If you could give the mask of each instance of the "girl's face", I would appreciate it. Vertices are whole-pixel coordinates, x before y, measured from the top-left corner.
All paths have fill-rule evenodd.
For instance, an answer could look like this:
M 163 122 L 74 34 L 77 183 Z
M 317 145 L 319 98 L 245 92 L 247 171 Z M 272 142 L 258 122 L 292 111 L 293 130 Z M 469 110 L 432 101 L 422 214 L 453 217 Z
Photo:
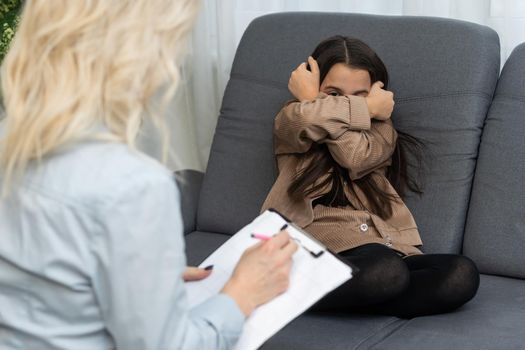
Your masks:
M 341 63 L 337 63 L 331 68 L 320 86 L 320 91 L 330 95 L 338 96 L 349 95 L 353 95 L 365 97 L 368 95 L 371 87 L 371 82 L 370 75 L 367 70 L 352 68 L 345 64 Z

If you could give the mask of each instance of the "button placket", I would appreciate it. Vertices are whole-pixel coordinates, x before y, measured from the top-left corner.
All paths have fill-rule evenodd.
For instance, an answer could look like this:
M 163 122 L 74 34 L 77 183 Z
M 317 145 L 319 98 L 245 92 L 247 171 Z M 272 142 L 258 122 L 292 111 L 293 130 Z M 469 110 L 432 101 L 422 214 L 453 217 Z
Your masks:
M 385 237 L 386 241 L 385 245 L 389 247 L 393 246 L 392 245 L 392 240 L 390 236 L 390 235 L 387 234 Z

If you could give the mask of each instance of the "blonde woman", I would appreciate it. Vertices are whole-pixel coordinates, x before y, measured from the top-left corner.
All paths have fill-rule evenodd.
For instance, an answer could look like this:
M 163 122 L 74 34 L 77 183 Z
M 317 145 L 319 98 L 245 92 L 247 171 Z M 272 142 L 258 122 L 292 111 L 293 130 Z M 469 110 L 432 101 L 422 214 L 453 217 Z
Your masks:
M 134 149 L 134 142 L 146 111 L 162 127 L 162 120 L 154 117 L 148 101 L 163 86 L 167 98 L 172 95 L 177 81 L 176 61 L 183 49 L 183 40 L 190 28 L 197 10 L 197 2 L 190 0 L 26 0 L 18 30 L 1 70 L 2 90 L 6 115 L 0 128 L 0 182 L 3 188 L 0 203 L 0 349 L 225 349 L 233 346 L 241 331 L 244 319 L 259 305 L 273 298 L 287 288 L 292 255 L 297 248 L 285 232 L 246 251 L 232 277 L 218 295 L 191 310 L 187 308 L 183 280 L 205 278 L 212 271 L 186 267 L 178 193 L 166 168 Z

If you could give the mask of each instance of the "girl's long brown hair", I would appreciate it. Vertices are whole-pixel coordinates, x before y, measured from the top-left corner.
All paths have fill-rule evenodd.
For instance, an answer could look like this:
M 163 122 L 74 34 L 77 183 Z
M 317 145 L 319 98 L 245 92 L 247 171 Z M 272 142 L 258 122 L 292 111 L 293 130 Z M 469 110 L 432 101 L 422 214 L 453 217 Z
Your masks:
M 355 180 L 349 179 L 348 170 L 339 165 L 333 158 L 325 144 L 319 144 L 315 143 L 306 154 L 314 158 L 307 167 L 297 174 L 288 189 L 288 194 L 293 198 L 302 198 L 317 192 L 326 187 L 330 188 L 329 192 L 323 195 L 320 199 L 323 204 L 331 206 L 343 205 L 348 202 L 344 192 L 344 183 L 354 183 L 362 190 L 368 201 L 368 210 L 386 220 L 392 216 L 392 201 L 398 200 L 397 196 L 384 191 L 384 184 L 379 184 L 375 178 L 370 174 Z M 377 81 L 382 81 L 386 90 L 389 79 L 385 65 L 375 52 L 363 42 L 357 39 L 340 36 L 335 36 L 325 40 L 319 44 L 311 55 L 318 63 L 320 70 L 320 81 L 322 82 L 332 67 L 339 62 L 354 68 L 368 70 L 372 84 Z M 407 189 L 418 194 L 422 193 L 419 177 L 419 172 L 417 178 L 408 172 L 409 165 L 421 171 L 423 142 L 408 134 L 397 130 L 398 136 L 390 167 L 388 167 L 386 177 L 401 198 L 405 196 Z M 316 181 L 328 173 L 329 175 L 323 182 Z M 409 158 L 415 163 L 409 164 Z

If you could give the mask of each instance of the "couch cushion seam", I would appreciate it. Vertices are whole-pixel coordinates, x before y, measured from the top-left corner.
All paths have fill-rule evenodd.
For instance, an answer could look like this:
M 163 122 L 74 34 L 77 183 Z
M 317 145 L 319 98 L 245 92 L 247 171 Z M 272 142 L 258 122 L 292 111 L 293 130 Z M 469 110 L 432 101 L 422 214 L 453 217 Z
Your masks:
M 485 92 L 477 91 L 470 91 L 466 90 L 464 91 L 460 91 L 448 93 L 435 94 L 425 95 L 420 96 L 406 97 L 395 99 L 397 104 L 398 103 L 412 102 L 416 101 L 428 99 L 439 98 L 456 97 L 461 96 L 479 96 L 487 100 L 492 100 L 491 96 Z
M 388 332 L 382 337 L 368 346 L 368 349 L 371 349 L 371 346 L 375 346 L 380 343 L 399 330 L 407 326 L 410 322 L 410 320 L 397 319 L 397 320 L 389 324 L 390 325 L 396 323 L 400 323 L 399 325 Z M 383 329 L 385 328 L 384 326 Z
M 377 330 L 375 333 L 371 334 L 367 337 L 358 343 L 354 348 L 354 350 L 358 350 L 361 346 L 365 344 L 365 342 L 371 339 L 380 332 L 386 328 L 396 323 L 401 323 L 401 325 L 397 327 L 395 327 L 392 331 L 387 333 L 387 336 L 391 334 L 396 330 L 400 328 L 407 321 L 403 321 L 403 320 L 398 318 L 394 318 L 392 321 Z M 382 337 L 381 340 L 385 339 L 385 337 Z
M 287 86 L 285 86 L 285 84 L 275 81 L 267 79 L 262 79 L 239 73 L 232 73 L 230 77 L 230 80 L 234 79 L 236 80 L 240 80 L 247 81 L 255 83 L 259 85 L 276 87 L 277 88 L 281 89 L 288 90 Z
M 493 100 L 496 102 L 500 99 L 505 100 L 510 100 L 518 102 L 523 103 L 525 104 L 525 97 L 517 95 L 507 94 L 503 93 L 505 94 L 497 94 L 495 95 Z

